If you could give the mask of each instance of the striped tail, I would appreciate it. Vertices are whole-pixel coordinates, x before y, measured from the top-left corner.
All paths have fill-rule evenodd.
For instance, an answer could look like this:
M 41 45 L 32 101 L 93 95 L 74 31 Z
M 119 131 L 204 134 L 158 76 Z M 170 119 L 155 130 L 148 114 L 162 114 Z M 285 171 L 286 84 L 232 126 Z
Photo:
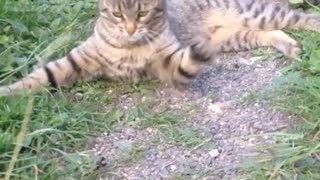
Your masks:
M 72 75 L 74 71 L 73 68 L 72 60 L 71 56 L 69 57 L 65 57 L 56 61 L 48 63 L 45 67 L 38 69 L 34 71 L 26 77 L 19 81 L 7 86 L 1 87 L 0 88 L 0 96 L 6 96 L 15 94 L 19 93 L 23 91 L 29 91 L 34 92 L 39 91 L 41 87 L 49 84 L 53 87 L 57 87 L 58 85 L 62 85 L 66 82 L 67 78 L 69 80 L 75 79 Z

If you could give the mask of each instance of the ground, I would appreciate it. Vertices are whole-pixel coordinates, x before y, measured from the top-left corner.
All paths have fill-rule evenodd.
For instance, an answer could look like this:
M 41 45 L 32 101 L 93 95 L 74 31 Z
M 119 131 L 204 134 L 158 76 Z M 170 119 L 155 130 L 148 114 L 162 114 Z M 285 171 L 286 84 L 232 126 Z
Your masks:
M 177 128 L 191 128 L 197 132 L 201 142 L 193 147 L 188 147 L 184 144 L 174 144 L 162 135 L 158 128 L 135 128 L 125 125 L 120 126 L 114 132 L 95 138 L 92 148 L 95 155 L 101 158 L 100 169 L 103 175 L 112 179 L 159 179 L 163 178 L 176 179 L 187 177 L 194 179 L 210 178 L 215 179 L 227 179 L 239 177 L 238 167 L 247 157 L 251 153 L 255 152 L 256 145 L 275 143 L 269 136 L 255 136 L 262 134 L 290 130 L 291 118 L 286 114 L 274 111 L 270 106 L 258 101 L 253 96 L 260 91 L 270 87 L 273 79 L 280 75 L 279 70 L 286 61 L 279 59 L 260 61 L 264 57 L 256 57 L 247 53 L 241 53 L 236 55 L 230 55 L 219 58 L 219 62 L 215 65 L 206 69 L 193 83 L 190 88 L 182 92 L 163 85 L 157 88 L 153 96 L 135 98 L 124 96 L 120 101 L 122 107 L 130 108 L 142 100 L 146 101 L 148 99 L 155 102 L 153 111 L 163 108 L 174 109 L 188 113 L 189 118 L 176 125 Z M 132 147 L 138 147 L 140 155 L 129 165 L 122 163 L 131 156 Z
M 320 179 L 320 121 L 319 117 L 320 111 L 320 37 L 318 33 L 290 31 L 289 34 L 300 42 L 303 49 L 302 55 L 292 60 L 284 59 L 278 54 L 265 49 L 222 56 L 216 64 L 207 68 L 185 91 L 180 92 L 157 82 L 148 82 L 133 84 L 100 81 L 88 83 L 79 83 L 72 87 L 63 88 L 54 95 L 45 91 L 32 96 L 34 100 L 33 106 L 28 105 L 28 96 L 0 97 L 0 178 L 32 180 L 33 179 L 97 179 L 104 176 L 113 179 L 233 179 L 260 180 L 293 179 L 309 180 Z M 62 57 L 74 47 L 78 45 L 92 33 L 92 26 L 96 12 L 96 0 L 75 1 L 71 0 L 57 0 L 53 1 L 39 0 L 37 1 L 0 1 L 0 84 L 5 85 L 13 82 L 30 72 L 35 64 L 42 63 Z M 307 10 L 319 14 L 319 7 Z M 25 110 L 30 108 L 32 112 L 29 117 Z M 21 130 L 22 125 L 26 125 L 26 131 Z M 13 150 L 20 147 L 20 151 Z

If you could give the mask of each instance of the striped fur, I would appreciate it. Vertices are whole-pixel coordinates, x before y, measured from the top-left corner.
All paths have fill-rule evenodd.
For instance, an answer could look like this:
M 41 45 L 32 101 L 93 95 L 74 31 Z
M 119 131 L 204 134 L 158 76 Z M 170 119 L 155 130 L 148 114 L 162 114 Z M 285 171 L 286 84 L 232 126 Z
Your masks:
M 27 77 L 13 84 L 0 88 L 0 96 L 11 94 L 25 90 L 37 91 L 42 86 L 48 84 L 54 87 L 71 84 L 77 81 L 87 81 L 97 78 L 103 78 L 122 81 L 138 81 L 156 78 L 173 85 L 186 85 L 199 74 L 205 65 L 211 62 L 217 52 L 239 51 L 266 46 L 270 46 L 291 57 L 299 53 L 300 49 L 298 43 L 287 35 L 283 30 L 292 29 L 320 31 L 320 16 L 291 10 L 277 3 L 268 3 L 268 0 L 155 0 L 99 0 L 99 16 L 96 21 L 94 34 L 78 47 L 74 48 L 65 57 L 49 63 L 42 68 L 35 70 Z
M 172 20 L 178 25 L 173 29 L 178 34 L 183 34 L 178 36 L 179 41 L 188 42 L 199 30 L 200 26 L 202 32 L 205 28 L 211 35 L 212 43 L 216 51 L 220 52 L 241 51 L 261 47 L 270 46 L 283 53 L 288 57 L 292 57 L 301 51 L 297 42 L 282 31 L 292 29 L 301 30 L 320 31 L 320 16 L 315 14 L 308 14 L 303 12 L 290 9 L 279 2 L 269 2 L 272 0 L 200 0 L 196 1 L 190 0 L 185 0 L 183 4 L 189 4 L 189 8 L 181 4 L 181 0 L 172 0 L 177 7 L 177 17 L 185 17 Z M 185 24 L 190 24 L 190 20 L 195 25 L 191 26 L 186 30 Z M 190 11 L 199 13 L 195 16 Z

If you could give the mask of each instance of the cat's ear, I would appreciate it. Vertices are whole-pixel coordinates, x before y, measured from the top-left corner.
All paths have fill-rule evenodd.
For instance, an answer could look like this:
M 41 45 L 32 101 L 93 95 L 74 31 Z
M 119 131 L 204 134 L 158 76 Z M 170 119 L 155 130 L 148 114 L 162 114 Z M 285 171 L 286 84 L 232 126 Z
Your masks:
M 107 9 L 108 8 L 109 8 L 113 5 L 118 1 L 120 0 L 98 0 L 98 7 L 99 11 L 103 11 Z
M 99 11 L 103 11 L 101 10 L 105 9 L 106 4 L 106 0 L 99 0 L 98 3 L 98 7 Z

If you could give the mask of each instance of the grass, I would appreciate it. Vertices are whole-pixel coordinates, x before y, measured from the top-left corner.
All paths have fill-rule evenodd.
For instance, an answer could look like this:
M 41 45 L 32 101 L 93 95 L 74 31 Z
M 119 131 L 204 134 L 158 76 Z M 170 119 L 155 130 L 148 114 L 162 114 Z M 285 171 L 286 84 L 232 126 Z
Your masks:
M 138 93 L 144 95 L 151 95 L 157 83 L 125 84 L 98 81 L 94 83 L 81 83 L 54 95 L 43 92 L 33 96 L 32 111 L 29 117 L 25 116 L 29 95 L 23 95 L 9 98 L 5 97 L 0 97 L 0 179 L 4 178 L 11 162 L 15 162 L 10 179 L 87 179 L 87 175 L 94 174 L 98 160 L 85 150 L 84 146 L 88 140 L 102 132 L 111 132 L 120 122 L 138 129 L 152 128 L 156 129 L 162 137 L 174 145 L 182 145 L 194 150 L 209 141 L 198 135 L 197 130 L 189 127 L 181 126 L 188 119 L 173 112 L 164 111 L 156 113 L 152 112 L 149 104 L 142 104 L 125 112 L 115 103 L 119 95 Z M 292 32 L 290 34 L 301 41 L 305 53 L 291 65 L 283 69 L 284 76 L 277 79 L 272 90 L 272 98 L 267 100 L 277 110 L 287 112 L 304 121 L 297 122 L 292 132 L 272 134 L 277 143 L 273 146 L 261 147 L 269 156 L 260 157 L 258 161 L 251 166 L 246 167 L 246 175 L 243 179 L 320 179 L 319 169 L 320 165 L 320 121 L 319 117 L 320 111 L 320 49 L 320 35 L 316 33 Z M 38 63 L 43 63 L 61 57 L 87 37 L 91 33 L 96 11 L 96 0 L 75 1 L 71 0 L 57 0 L 53 1 L 43 0 L 30 1 L 24 0 L 18 2 L 14 1 L 2 0 L 0 6 L 0 84 L 8 84 L 27 74 Z M 143 148 L 138 145 L 130 148 L 130 156 L 123 163 L 134 163 L 143 157 Z M 193 175 L 201 177 L 206 177 L 212 174 L 209 169 L 199 176 L 187 171 L 184 175 Z M 254 91 L 243 103 L 256 100 L 259 95 Z M 274 54 L 264 52 L 263 59 L 267 60 L 275 58 Z M 20 149 L 16 161 L 10 161 L 16 152 Z M 21 144 L 17 140 L 19 134 L 24 135 Z M 28 125 L 25 132 L 21 127 L 26 125 L 26 121 Z M 255 55 L 261 55 L 261 51 L 255 51 Z M 156 140 L 149 143 L 158 144 Z M 276 53 L 276 57 L 282 56 Z
M 174 144 L 183 145 L 189 148 L 195 148 L 205 142 L 204 137 L 200 137 L 195 129 L 186 127 L 187 128 L 183 128 L 177 127 L 177 125 L 181 126 L 187 119 L 181 115 L 176 114 L 178 113 L 166 112 L 167 111 L 156 113 L 148 111 L 148 108 L 141 106 L 137 106 L 139 107 L 132 108 L 128 114 L 127 119 L 127 124 L 134 127 L 143 128 L 153 128 L 158 130 L 162 136 L 166 138 L 168 141 L 172 141 Z
M 276 110 L 288 113 L 300 120 L 293 124 L 293 130 L 289 133 L 279 133 L 269 134 L 277 143 L 274 145 L 266 147 L 261 147 L 265 156 L 257 156 L 258 160 L 253 163 L 247 164 L 248 166 L 244 168 L 245 175 L 240 179 L 262 179 L 275 180 L 280 179 L 289 180 L 293 179 L 300 180 L 311 180 L 320 179 L 320 120 L 319 116 L 320 112 L 320 51 L 319 47 L 320 43 L 320 34 L 314 33 L 291 31 L 291 35 L 300 41 L 303 48 L 303 53 L 301 57 L 297 57 L 291 66 L 285 67 L 282 71 L 283 75 L 275 80 L 272 89 L 267 91 L 269 96 L 264 96 L 263 100 L 271 104 Z M 318 8 L 314 8 L 309 11 L 320 12 Z
M 16 160 L 11 179 L 53 179 L 66 177 L 78 179 L 95 169 L 97 159 L 91 157 L 89 152 L 84 151 L 84 145 L 90 137 L 100 132 L 111 131 L 112 127 L 119 119 L 119 112 L 116 108 L 108 110 L 101 108 L 110 103 L 113 98 L 110 94 L 106 93 L 101 84 L 97 82 L 95 85 L 80 84 L 71 89 L 69 94 L 62 93 L 51 96 L 46 93 L 40 93 L 34 97 L 33 109 L 29 124 L 24 136 L 21 146 L 21 150 Z M 0 80 L 0 84 L 7 84 L 26 74 L 37 63 L 39 59 L 47 61 L 60 57 L 87 37 L 92 29 L 93 17 L 96 13 L 96 4 L 95 0 L 77 1 L 67 1 L 58 0 L 54 1 L 23 1 L 19 2 L 13 1 L 0 1 L 0 8 Z M 0 99 L 0 178 L 5 176 L 14 151 L 16 137 L 19 133 L 27 102 L 27 95 Z M 83 99 L 79 100 L 70 98 L 72 93 L 83 92 Z
M 93 106 L 94 99 L 89 99 L 79 102 L 72 102 L 62 94 L 58 94 L 54 97 L 46 94 L 38 94 L 34 99 L 32 114 L 21 145 L 15 146 L 21 148 L 11 175 L 10 179 L 54 179 L 65 176 L 79 178 L 91 171 L 95 167 L 96 159 L 92 158 L 89 153 L 81 150 L 83 145 L 92 134 L 93 126 L 96 131 L 104 131 L 111 128 L 113 119 L 104 119 L 111 112 L 102 112 L 97 105 Z M 80 2 L 76 1 L 57 1 L 53 2 L 45 1 L 0 1 L 0 8 L 0 80 L 0 84 L 7 84 L 26 74 L 39 59 L 47 61 L 60 57 L 79 43 L 79 39 L 84 39 L 90 33 L 92 18 L 95 13 L 95 1 Z M 12 157 L 16 138 L 19 133 L 27 102 L 27 95 L 12 98 L 0 97 L 0 178 L 5 176 L 7 169 Z
M 125 84 L 101 81 L 93 83 L 81 83 L 69 88 L 65 88 L 61 91 L 53 95 L 43 92 L 33 96 L 32 111 L 29 117 L 23 121 L 29 96 L 27 94 L 13 97 L 0 97 L 0 179 L 10 175 L 10 179 L 86 179 L 95 174 L 98 161 L 95 157 L 91 156 L 91 152 L 85 150 L 85 146 L 88 141 L 101 133 L 112 132 L 118 124 L 126 124 L 135 128 L 156 128 L 163 137 L 177 145 L 184 145 L 190 148 L 195 148 L 205 141 L 197 135 L 197 131 L 191 128 L 175 128 L 183 117 L 167 111 L 156 113 L 152 112 L 147 104 L 142 104 L 126 112 L 117 105 L 118 96 L 136 94 L 148 96 L 154 92 L 157 82 L 149 82 L 137 84 Z M 63 56 L 72 48 L 78 45 L 89 36 L 92 31 L 96 13 L 96 0 L 75 1 L 71 0 L 59 0 L 13 1 L 5 0 L 0 2 L 0 85 L 9 84 L 24 76 L 38 64 L 44 63 Z M 118 163 L 133 164 L 143 156 L 143 148 L 137 145 L 131 148 L 129 157 Z M 26 129 L 21 131 L 21 126 L 25 126 L 28 121 Z M 17 159 L 12 161 L 16 153 Z M 20 144 L 16 139 L 23 140 Z

